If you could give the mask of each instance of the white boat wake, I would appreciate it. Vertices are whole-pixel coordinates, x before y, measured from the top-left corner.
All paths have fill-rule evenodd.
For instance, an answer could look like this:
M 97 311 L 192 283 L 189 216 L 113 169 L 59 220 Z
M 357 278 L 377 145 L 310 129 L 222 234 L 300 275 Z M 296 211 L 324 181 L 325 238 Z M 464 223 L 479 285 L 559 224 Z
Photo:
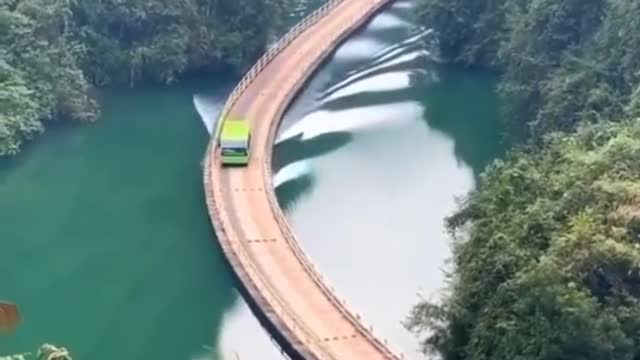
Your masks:
M 197 94 L 193 96 L 193 102 L 194 106 L 200 117 L 208 133 L 212 136 L 214 129 L 216 129 L 218 120 L 222 107 L 220 103 L 216 102 L 212 99 L 208 99 L 205 95 Z

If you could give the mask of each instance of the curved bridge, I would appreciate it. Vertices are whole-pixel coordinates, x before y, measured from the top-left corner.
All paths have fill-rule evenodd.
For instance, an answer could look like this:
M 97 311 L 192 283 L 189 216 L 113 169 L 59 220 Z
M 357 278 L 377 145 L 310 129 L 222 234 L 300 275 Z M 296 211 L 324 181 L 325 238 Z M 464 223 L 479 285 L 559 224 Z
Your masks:
M 241 284 L 241 289 L 253 310 L 287 354 L 294 359 L 343 360 L 357 359 L 361 360 L 400 359 L 361 322 L 359 315 L 350 312 L 334 293 L 306 256 L 293 234 L 276 199 L 272 182 L 271 161 L 273 144 L 279 124 L 286 109 L 294 97 L 321 63 L 345 38 L 362 25 L 391 0 L 332 0 L 298 24 L 267 52 L 247 74 L 231 94 L 220 118 L 232 117 L 245 119 L 251 123 L 252 131 L 250 164 L 242 168 L 222 168 L 215 136 L 209 145 L 204 165 L 204 181 L 209 214 L 226 257 Z

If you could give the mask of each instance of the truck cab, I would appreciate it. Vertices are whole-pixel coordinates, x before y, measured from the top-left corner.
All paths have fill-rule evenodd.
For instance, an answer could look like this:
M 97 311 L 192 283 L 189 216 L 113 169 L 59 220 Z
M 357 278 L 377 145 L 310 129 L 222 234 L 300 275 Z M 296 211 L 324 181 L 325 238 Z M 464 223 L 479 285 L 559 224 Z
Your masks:
M 249 124 L 245 120 L 232 119 L 226 119 L 223 123 L 219 142 L 221 154 L 222 165 L 233 165 L 246 166 L 249 161 L 250 149 L 251 133 Z

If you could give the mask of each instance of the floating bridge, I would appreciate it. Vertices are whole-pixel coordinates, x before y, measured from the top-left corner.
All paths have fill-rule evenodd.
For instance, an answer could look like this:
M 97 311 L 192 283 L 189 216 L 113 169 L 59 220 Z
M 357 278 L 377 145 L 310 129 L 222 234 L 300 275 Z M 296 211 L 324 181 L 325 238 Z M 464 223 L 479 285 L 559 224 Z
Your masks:
M 221 115 L 221 122 L 226 118 L 239 118 L 249 120 L 252 130 L 250 162 L 247 167 L 222 167 L 215 136 L 211 139 L 204 163 L 204 184 L 209 215 L 223 251 L 240 284 L 241 291 L 254 312 L 286 354 L 292 359 L 319 360 L 367 360 L 400 359 L 404 357 L 392 352 L 385 341 L 376 337 L 360 316 L 346 306 L 303 251 L 276 199 L 273 183 L 271 159 L 276 134 L 286 109 L 323 61 L 351 34 L 363 25 L 392 0 L 331 0 L 294 27 L 272 47 L 249 71 L 230 95 Z

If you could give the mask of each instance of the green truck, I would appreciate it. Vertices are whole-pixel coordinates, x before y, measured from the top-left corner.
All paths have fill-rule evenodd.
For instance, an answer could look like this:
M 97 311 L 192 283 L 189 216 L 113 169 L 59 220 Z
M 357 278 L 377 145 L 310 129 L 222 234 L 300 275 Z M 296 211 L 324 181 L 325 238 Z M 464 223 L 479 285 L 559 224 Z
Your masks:
M 223 165 L 238 165 L 243 166 L 248 164 L 250 152 L 251 132 L 249 124 L 246 121 L 237 119 L 228 119 L 223 122 L 219 140 L 222 163 Z

